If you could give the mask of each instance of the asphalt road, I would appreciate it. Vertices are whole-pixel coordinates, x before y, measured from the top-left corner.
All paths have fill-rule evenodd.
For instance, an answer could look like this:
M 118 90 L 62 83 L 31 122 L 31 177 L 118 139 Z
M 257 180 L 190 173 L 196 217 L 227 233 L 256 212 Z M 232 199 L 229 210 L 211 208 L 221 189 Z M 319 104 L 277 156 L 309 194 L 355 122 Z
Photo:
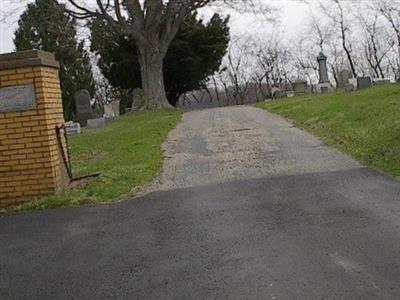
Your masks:
M 222 110 L 214 110 L 190 113 L 172 134 L 166 148 L 170 157 L 157 183 L 163 191 L 152 192 L 139 198 L 114 204 L 61 209 L 0 217 L 0 299 L 400 299 L 400 181 L 362 167 L 347 157 L 323 146 L 316 139 L 293 128 L 281 118 L 246 107 Z M 241 123 L 245 126 L 251 123 L 257 128 L 254 139 L 265 140 L 251 158 L 265 164 L 256 172 L 255 161 L 242 163 L 250 169 L 229 173 L 227 165 L 233 158 L 225 160 L 221 152 L 232 152 L 215 148 L 209 140 L 199 143 L 197 138 L 190 138 L 192 131 L 188 130 L 187 147 L 178 152 L 182 140 L 173 138 L 180 134 L 181 126 L 189 125 L 202 114 L 214 114 L 221 126 L 234 120 L 235 132 L 225 131 L 233 145 Z M 176 186 L 170 183 L 172 174 L 169 164 L 186 149 L 194 149 L 201 154 L 205 151 L 211 156 L 208 165 L 216 161 L 229 175 L 217 177 L 214 184 L 198 175 L 187 180 L 177 178 Z M 291 161 L 297 157 L 304 159 L 304 166 L 299 162 L 295 162 L 299 167 L 291 167 L 280 159 Z M 306 148 L 314 153 L 314 166 L 306 166 L 313 159 L 307 160 Z M 270 166 L 278 165 L 273 171 L 264 171 L 269 156 L 272 160 Z M 274 148 L 268 157 L 257 152 Z M 209 178 L 220 172 L 211 171 Z M 279 132 L 287 131 L 287 135 L 279 136 Z M 243 118 L 239 125 L 234 118 Z M 196 141 L 196 146 L 189 146 L 192 140 Z M 190 163 L 180 165 L 189 168 Z

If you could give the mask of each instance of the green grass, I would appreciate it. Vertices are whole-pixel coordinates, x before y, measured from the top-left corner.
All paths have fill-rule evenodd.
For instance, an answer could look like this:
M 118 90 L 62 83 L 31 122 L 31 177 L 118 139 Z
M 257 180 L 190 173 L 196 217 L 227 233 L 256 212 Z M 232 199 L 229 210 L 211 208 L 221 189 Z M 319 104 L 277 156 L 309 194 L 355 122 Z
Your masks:
M 163 156 L 161 146 L 170 130 L 174 128 L 181 117 L 181 112 L 172 109 L 168 110 L 147 111 L 132 113 L 121 117 L 117 120 L 110 122 L 105 129 L 97 130 L 84 130 L 81 135 L 70 138 L 69 143 L 70 152 L 73 168 L 74 178 L 100 172 L 102 173 L 98 178 L 93 180 L 85 187 L 77 188 L 33 202 L 10 208 L 6 211 L 26 211 L 84 204 L 89 203 L 101 203 L 117 200 L 124 196 L 132 196 L 141 187 L 150 181 L 159 172 Z
M 395 84 L 351 93 L 337 92 L 330 94 L 299 97 L 274 102 L 257 104 L 257 107 L 263 108 L 292 120 L 296 126 L 303 128 L 320 137 L 328 145 L 333 146 L 350 155 L 362 163 L 374 169 L 379 170 L 396 177 L 400 177 L 400 85 Z

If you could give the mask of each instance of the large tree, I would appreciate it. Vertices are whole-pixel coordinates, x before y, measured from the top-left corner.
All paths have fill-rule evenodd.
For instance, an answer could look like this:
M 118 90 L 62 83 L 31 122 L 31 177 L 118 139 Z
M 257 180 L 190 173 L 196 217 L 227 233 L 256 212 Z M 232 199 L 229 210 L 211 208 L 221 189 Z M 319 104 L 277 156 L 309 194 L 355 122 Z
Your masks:
M 163 63 L 169 47 L 184 19 L 192 12 L 216 0 L 101 0 L 96 0 L 96 5 L 93 9 L 88 1 L 71 0 L 67 0 L 73 7 L 70 12 L 76 17 L 84 19 L 96 17 L 102 18 L 108 21 L 110 25 L 108 30 L 113 30 L 131 36 L 135 39 L 138 50 L 138 54 L 141 73 L 142 85 L 148 107 L 162 107 L 169 106 L 164 86 L 163 67 Z M 234 5 L 240 2 L 247 2 L 243 10 L 262 10 L 263 7 L 258 7 L 250 2 L 256 0 L 226 0 L 230 5 Z
M 59 3 L 55 0 L 36 0 L 35 2 L 28 5 L 26 10 L 21 16 L 18 23 L 19 27 L 15 33 L 15 37 L 14 41 L 17 51 L 33 49 L 48 51 L 55 53 L 56 58 L 60 63 L 60 76 L 64 113 L 66 119 L 72 119 L 75 111 L 74 95 L 77 90 L 82 89 L 87 89 L 93 96 L 95 85 L 88 53 L 84 49 L 84 44 L 77 41 L 76 21 L 66 13 L 64 5 Z
M 226 52 L 229 41 L 229 35 L 228 18 L 222 18 L 216 13 L 207 24 L 196 18 L 196 14 L 194 13 L 186 17 L 168 50 L 165 58 L 163 70 L 167 99 L 171 105 L 176 106 L 178 99 L 183 93 L 205 87 L 206 79 L 217 71 Z M 95 19 L 91 24 L 91 49 L 100 56 L 98 64 L 103 74 L 113 86 L 125 89 L 141 88 L 142 84 L 137 45 L 135 40 L 130 36 L 125 35 L 121 32 L 115 33 L 108 30 L 109 25 L 106 19 Z

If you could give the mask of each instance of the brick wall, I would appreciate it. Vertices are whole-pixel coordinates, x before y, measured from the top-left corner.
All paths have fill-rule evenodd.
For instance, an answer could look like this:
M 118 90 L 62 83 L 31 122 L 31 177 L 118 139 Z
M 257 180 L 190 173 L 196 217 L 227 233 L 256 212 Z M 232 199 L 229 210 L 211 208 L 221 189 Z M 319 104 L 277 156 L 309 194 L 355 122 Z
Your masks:
M 2 207 L 27 201 L 56 192 L 64 188 L 69 182 L 62 154 L 56 132 L 56 127 L 64 124 L 60 85 L 58 73 L 58 65 L 50 54 L 38 51 L 28 51 L 24 52 L 0 56 L 0 88 L 13 86 L 34 84 L 37 107 L 33 110 L 14 112 L 0 112 L 0 203 Z M 62 143 L 65 150 L 66 142 L 62 137 Z

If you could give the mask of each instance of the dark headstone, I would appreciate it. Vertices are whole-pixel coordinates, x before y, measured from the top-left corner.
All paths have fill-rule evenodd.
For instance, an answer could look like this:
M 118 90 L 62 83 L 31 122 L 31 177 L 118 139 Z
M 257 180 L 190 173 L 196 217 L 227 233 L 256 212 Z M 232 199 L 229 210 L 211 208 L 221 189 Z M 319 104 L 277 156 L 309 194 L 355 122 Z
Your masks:
M 99 106 L 101 105 L 96 104 L 92 110 L 92 118 L 94 119 L 98 118 L 102 118 L 104 115 L 104 106 Z
M 371 87 L 372 85 L 372 81 L 370 77 L 358 77 L 357 80 L 357 89 L 359 90 L 363 89 L 367 89 Z
M 306 94 L 307 90 L 307 81 L 300 79 L 299 79 L 294 82 L 293 83 L 293 89 L 296 97 L 297 96 L 301 96 Z
M 338 75 L 338 88 L 341 89 L 345 88 L 346 84 L 348 84 L 350 79 L 353 78 L 353 75 L 351 71 L 349 70 L 341 70 Z
M 144 93 L 142 89 L 134 89 L 132 93 L 132 100 L 133 98 L 132 106 L 132 111 L 140 109 L 145 105 L 145 100 Z
M 32 110 L 36 109 L 36 99 L 34 87 L 33 85 L 24 85 L 20 86 L 0 88 L 0 112 L 16 112 L 21 111 Z
M 87 126 L 87 122 L 88 120 L 93 118 L 93 112 L 91 106 L 91 98 L 90 93 L 86 90 L 79 90 L 75 95 L 76 113 L 76 117 L 78 122 L 82 127 L 86 127 Z
M 353 84 L 349 83 L 347 83 L 344 88 L 346 92 L 351 92 L 355 91 L 355 86 Z

